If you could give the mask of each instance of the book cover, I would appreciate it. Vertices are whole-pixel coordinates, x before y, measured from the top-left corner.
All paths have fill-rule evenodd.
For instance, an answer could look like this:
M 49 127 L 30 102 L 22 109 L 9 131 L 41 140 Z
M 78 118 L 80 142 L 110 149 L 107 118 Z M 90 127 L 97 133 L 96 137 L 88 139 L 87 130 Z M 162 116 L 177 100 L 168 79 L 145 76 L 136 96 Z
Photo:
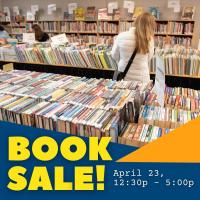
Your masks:
M 101 8 L 103 9 L 99 9 L 98 12 L 98 20 L 109 20 L 110 18 L 108 15 L 108 9 L 106 8 Z
M 85 19 L 85 9 L 80 7 L 80 8 L 75 9 L 75 20 L 80 21 L 84 21 Z
M 185 6 L 183 9 L 182 13 L 182 17 L 180 17 L 184 20 L 192 20 L 194 16 L 195 12 L 195 7 L 193 6 Z
M 116 21 L 120 20 L 121 15 L 120 14 L 120 9 L 116 9 L 118 10 L 114 10 L 113 19 L 114 20 L 118 20 Z
M 149 7 L 148 11 L 149 9 L 149 13 L 152 13 L 150 14 L 156 18 L 156 19 L 160 19 L 160 12 L 158 8 L 156 7 Z
M 96 9 L 93 5 L 92 7 L 87 7 L 86 16 L 86 18 L 84 19 L 91 21 L 95 20 L 96 18 Z
M 143 7 L 136 6 L 134 10 L 133 19 L 135 19 L 144 12 L 144 11 Z

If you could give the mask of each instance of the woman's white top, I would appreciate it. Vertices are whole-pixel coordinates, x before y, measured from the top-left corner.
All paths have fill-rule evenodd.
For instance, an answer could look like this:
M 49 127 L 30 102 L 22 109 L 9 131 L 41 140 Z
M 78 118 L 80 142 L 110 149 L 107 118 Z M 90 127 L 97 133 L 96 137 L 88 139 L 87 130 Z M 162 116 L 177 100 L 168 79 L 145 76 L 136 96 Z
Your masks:
M 116 37 L 112 50 L 112 56 L 116 61 L 118 64 L 118 70 L 122 73 L 125 69 L 132 54 L 135 49 L 136 43 L 135 31 L 135 27 L 132 27 L 129 31 L 121 33 Z M 143 54 L 137 53 L 131 66 L 129 70 L 126 75 L 125 80 L 133 80 L 140 81 L 144 83 L 150 81 L 149 65 L 150 61 L 153 56 L 154 52 L 154 42 L 153 38 L 150 42 L 149 47 L 149 53 L 147 54 Z

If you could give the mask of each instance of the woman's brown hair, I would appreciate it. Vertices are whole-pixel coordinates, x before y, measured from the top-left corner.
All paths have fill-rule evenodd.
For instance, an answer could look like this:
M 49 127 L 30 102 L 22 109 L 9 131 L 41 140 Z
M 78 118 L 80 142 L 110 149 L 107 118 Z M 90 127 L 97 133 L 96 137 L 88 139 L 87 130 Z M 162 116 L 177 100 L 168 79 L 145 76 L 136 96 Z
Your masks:
M 135 24 L 136 30 L 135 34 L 136 36 L 136 44 L 139 53 L 145 54 L 149 53 L 149 44 L 151 40 L 152 40 L 154 36 L 154 32 L 156 24 L 155 19 L 150 13 L 144 13 L 142 14 L 136 18 Z
M 39 41 L 40 41 L 43 35 L 43 31 L 42 30 L 38 24 L 34 24 L 32 27 L 33 31 L 34 29 L 35 35 L 35 39 Z

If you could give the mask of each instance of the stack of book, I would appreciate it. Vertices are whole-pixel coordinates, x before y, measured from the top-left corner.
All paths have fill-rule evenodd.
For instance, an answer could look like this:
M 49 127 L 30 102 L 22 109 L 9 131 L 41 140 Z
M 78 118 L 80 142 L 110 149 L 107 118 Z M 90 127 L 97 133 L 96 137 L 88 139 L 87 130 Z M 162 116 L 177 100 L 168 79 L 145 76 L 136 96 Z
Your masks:
M 155 54 L 152 60 L 151 59 L 150 70 L 151 73 L 155 73 L 156 67 L 156 55 L 160 55 L 163 57 L 165 66 L 165 73 L 171 75 L 185 75 L 196 76 L 200 76 L 200 55 L 198 50 L 192 49 L 190 48 L 186 49 L 185 47 L 181 46 L 174 46 L 176 47 L 168 48 L 157 48 L 155 52 Z
M 138 100 L 145 99 L 152 87 L 151 83 L 147 84 L 143 84 L 139 82 L 125 81 L 118 82 L 105 79 L 91 79 L 84 77 L 76 77 L 49 73 L 45 73 L 15 70 L 15 71 L 5 73 L 3 72 L 0 73 L 0 120 L 2 120 L 35 127 L 42 128 L 84 136 L 96 136 L 100 137 L 105 136 L 112 136 L 112 141 L 116 142 L 119 135 L 127 123 L 135 121 L 135 114 L 137 111 L 135 106 Z

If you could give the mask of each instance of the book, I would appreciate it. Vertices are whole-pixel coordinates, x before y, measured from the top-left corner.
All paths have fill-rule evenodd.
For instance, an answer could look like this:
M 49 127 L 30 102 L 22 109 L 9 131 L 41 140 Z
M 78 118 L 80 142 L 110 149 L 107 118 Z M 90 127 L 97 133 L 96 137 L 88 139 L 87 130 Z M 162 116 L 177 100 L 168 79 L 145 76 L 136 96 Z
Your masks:
M 156 18 L 154 19 L 160 19 L 160 12 L 158 8 L 156 7 L 149 7 L 149 9 L 148 9 L 150 14 Z
M 113 15 L 113 20 L 119 21 L 121 16 L 120 13 L 120 9 L 116 9 L 112 12 L 114 12 Z
M 193 6 L 185 6 L 183 9 L 181 18 L 184 20 L 192 20 L 194 16 L 195 11 L 195 7 Z
M 75 20 L 80 21 L 84 21 L 85 19 L 85 9 L 80 7 L 80 8 L 75 9 Z
M 74 20 L 74 14 L 69 14 L 69 12 L 65 11 L 63 15 L 63 19 L 66 20 Z
M 135 19 L 144 12 L 144 11 L 143 7 L 136 6 L 134 10 L 133 19 Z
M 87 7 L 86 16 L 86 18 L 84 19 L 91 21 L 95 20 L 96 18 L 96 9 L 93 5 L 93 7 Z
M 111 20 L 111 17 L 113 16 L 109 16 L 108 13 L 108 9 L 106 8 L 101 8 L 103 9 L 99 9 L 98 12 L 98 20 Z

